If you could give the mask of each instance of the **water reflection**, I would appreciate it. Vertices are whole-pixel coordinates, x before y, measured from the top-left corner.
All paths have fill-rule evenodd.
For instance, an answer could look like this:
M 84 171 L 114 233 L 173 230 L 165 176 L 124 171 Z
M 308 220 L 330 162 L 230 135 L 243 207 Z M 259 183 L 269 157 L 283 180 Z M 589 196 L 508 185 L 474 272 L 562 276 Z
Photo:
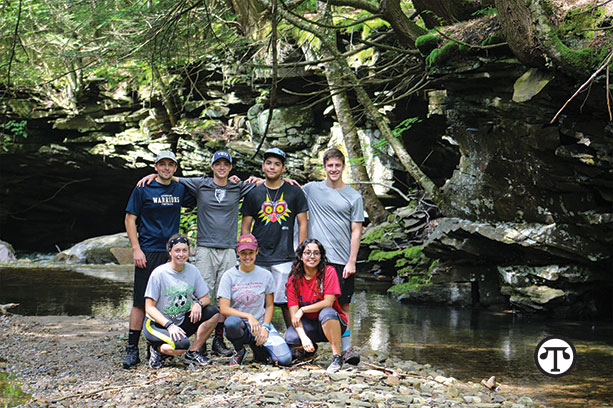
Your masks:
M 597 406 L 613 406 L 613 391 L 611 385 L 613 374 L 613 324 L 609 322 L 583 322 L 553 321 L 547 318 L 434 306 L 403 305 L 386 295 L 384 288 L 376 289 L 375 284 L 359 281 L 352 308 L 352 336 L 354 345 L 389 354 L 395 357 L 427 363 L 451 376 L 476 382 L 494 375 L 504 384 L 509 386 L 520 395 L 528 395 L 546 400 L 547 405 L 566 407 Z M 29 315 L 75 315 L 116 316 L 127 319 L 131 307 L 132 285 L 125 271 L 112 266 L 86 267 L 78 272 L 62 269 L 8 269 L 0 267 L 0 304 L 12 302 L 21 304 L 11 312 Z M 535 367 L 533 359 L 534 350 L 541 339 L 551 335 L 563 336 L 573 342 L 578 352 L 578 360 L 572 373 L 565 377 L 553 379 L 542 375 Z M 281 315 L 275 312 L 274 322 L 278 328 L 283 327 Z M 111 277 L 106 280 L 96 276 Z
M 554 406 L 585 406 L 587 400 L 596 406 L 613 406 L 613 390 L 610 384 L 613 374 L 613 324 L 609 322 L 562 322 L 536 316 L 525 316 L 437 306 L 403 305 L 383 294 L 361 289 L 356 293 L 353 314 L 353 329 L 354 343 L 401 358 L 429 364 L 456 378 L 477 382 L 495 375 L 499 381 L 517 388 L 517 392 L 547 399 L 547 403 L 555 402 Z M 566 337 L 575 344 L 578 354 L 578 361 L 572 373 L 565 377 L 553 379 L 542 375 L 534 365 L 534 351 L 539 340 L 551 335 Z

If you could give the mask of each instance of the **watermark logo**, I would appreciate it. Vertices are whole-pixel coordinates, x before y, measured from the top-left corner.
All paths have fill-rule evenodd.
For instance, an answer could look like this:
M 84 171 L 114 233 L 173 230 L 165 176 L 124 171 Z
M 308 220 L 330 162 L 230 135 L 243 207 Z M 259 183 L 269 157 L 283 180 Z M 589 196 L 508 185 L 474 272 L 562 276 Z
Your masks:
M 540 341 L 535 350 L 534 357 L 535 363 L 538 369 L 544 374 L 551 377 L 560 377 L 570 373 L 575 364 L 577 355 L 574 345 L 569 341 L 561 337 L 550 336 Z

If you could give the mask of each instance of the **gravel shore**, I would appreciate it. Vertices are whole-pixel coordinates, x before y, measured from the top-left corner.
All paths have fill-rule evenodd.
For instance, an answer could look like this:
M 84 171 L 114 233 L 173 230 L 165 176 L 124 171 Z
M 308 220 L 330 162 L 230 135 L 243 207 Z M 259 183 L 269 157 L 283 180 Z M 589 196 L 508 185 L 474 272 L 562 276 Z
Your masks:
M 501 384 L 495 392 L 479 384 L 461 382 L 425 365 L 394 359 L 365 351 L 358 367 L 345 365 L 339 373 L 330 374 L 324 372 L 331 358 L 328 345 L 321 346 L 317 358 L 309 363 L 300 363 L 287 369 L 251 363 L 251 355 L 247 355 L 244 366 L 228 366 L 229 358 L 214 358 L 211 366 L 195 369 L 185 366 L 181 357 L 176 357 L 159 370 L 150 370 L 143 361 L 136 369 L 124 370 L 121 365 L 124 356 L 126 321 L 86 317 L 52 316 L 36 317 L 9 315 L 0 317 L 1 335 L 0 370 L 13 375 L 21 387 L 31 397 L 22 405 L 30 407 L 158 407 L 162 406 L 213 407 L 420 407 L 469 407 L 478 408 L 501 407 L 517 408 L 541 406 L 525 396 L 515 395 Z M 144 356 L 145 342 L 141 340 L 141 360 Z

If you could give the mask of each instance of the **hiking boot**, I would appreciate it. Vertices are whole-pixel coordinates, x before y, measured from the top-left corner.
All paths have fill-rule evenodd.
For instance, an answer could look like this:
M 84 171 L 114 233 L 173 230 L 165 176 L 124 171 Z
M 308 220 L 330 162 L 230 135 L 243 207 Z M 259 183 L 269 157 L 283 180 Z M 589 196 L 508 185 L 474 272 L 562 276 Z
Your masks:
M 343 358 L 339 355 L 333 355 L 332 361 L 330 365 L 328 367 L 326 371 L 326 372 L 331 373 L 337 372 L 341 369 L 343 362 Z
M 155 369 L 157 369 L 162 368 L 163 364 L 164 355 L 153 346 L 151 346 L 150 349 L 150 355 L 149 364 L 150 368 Z
M 360 357 L 359 353 L 355 351 L 355 349 L 351 346 L 342 353 L 343 361 L 349 364 L 354 365 L 358 365 L 360 361 Z
M 250 345 L 250 347 L 253 353 L 254 359 L 256 362 L 261 363 L 267 364 L 272 363 L 270 356 L 266 349 L 262 346 Z
M 246 348 L 243 347 L 240 351 L 235 351 L 229 363 L 230 366 L 237 365 L 241 365 L 244 358 L 247 352 Z
M 208 353 L 207 348 L 206 341 L 200 348 L 198 351 L 203 356 L 207 356 Z
M 137 365 L 140 361 L 139 356 L 139 350 L 137 345 L 128 344 L 126 347 L 126 354 L 125 358 L 123 362 L 123 367 L 124 369 L 128 369 L 132 367 Z
M 227 357 L 232 356 L 233 354 L 232 350 L 226 347 L 222 336 L 214 336 L 214 338 L 212 342 L 212 353 L 220 356 Z
M 188 350 L 185 354 L 184 358 L 187 364 L 197 364 L 203 366 L 211 364 L 211 360 L 207 357 L 203 356 L 199 351 L 192 351 Z

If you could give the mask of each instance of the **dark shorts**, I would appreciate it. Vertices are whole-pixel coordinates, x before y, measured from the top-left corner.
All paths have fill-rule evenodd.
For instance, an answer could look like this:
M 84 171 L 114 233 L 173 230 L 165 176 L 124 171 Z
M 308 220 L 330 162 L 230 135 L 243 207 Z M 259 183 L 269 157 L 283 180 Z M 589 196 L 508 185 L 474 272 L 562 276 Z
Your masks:
M 186 333 L 187 336 L 175 342 L 170 336 L 168 330 L 150 318 L 146 316 L 143 326 L 143 331 L 147 340 L 152 344 L 157 346 L 166 343 L 171 345 L 176 350 L 188 350 L 190 343 L 188 337 L 194 334 L 201 324 L 209 320 L 219 312 L 216 306 L 207 305 L 202 312 L 200 321 L 193 324 L 189 318 L 190 312 L 185 313 L 183 321 L 180 326 Z
M 168 260 L 168 252 L 144 252 L 146 259 L 146 267 L 143 269 L 135 267 L 134 278 L 133 306 L 137 306 L 144 307 L 145 303 L 144 295 L 149 278 L 153 270 L 160 265 L 165 264 Z
M 341 330 L 341 335 L 347 330 L 347 324 L 333 308 L 328 307 L 321 310 L 319 314 L 318 319 L 314 320 L 302 317 L 301 322 L 306 335 L 310 338 L 313 343 L 326 342 L 328 341 L 324 333 L 322 325 L 328 320 L 335 319 L 340 322 Z M 302 342 L 296 330 L 292 325 L 286 330 L 285 337 L 285 341 L 291 347 L 289 348 L 300 346 Z
M 328 264 L 334 267 L 337 273 L 338 278 L 341 291 L 341 295 L 338 298 L 339 304 L 342 305 L 351 303 L 351 300 L 355 290 L 355 274 L 350 275 L 347 279 L 343 279 L 343 270 L 345 265 L 331 263 Z

